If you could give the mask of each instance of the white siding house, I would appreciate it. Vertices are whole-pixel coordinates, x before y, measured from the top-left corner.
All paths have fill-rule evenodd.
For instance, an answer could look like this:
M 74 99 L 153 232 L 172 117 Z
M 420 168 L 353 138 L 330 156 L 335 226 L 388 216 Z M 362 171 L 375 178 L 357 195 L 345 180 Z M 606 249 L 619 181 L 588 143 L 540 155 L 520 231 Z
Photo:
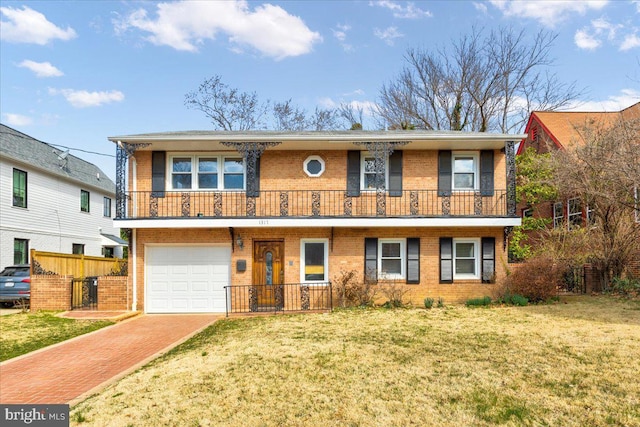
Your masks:
M 119 238 L 120 230 L 114 227 L 112 219 L 115 207 L 115 184 L 96 166 L 48 144 L 37 140 L 4 125 L 0 125 L 0 268 L 17 263 L 29 262 L 29 250 L 69 253 L 82 253 L 93 256 L 122 256 L 124 242 Z

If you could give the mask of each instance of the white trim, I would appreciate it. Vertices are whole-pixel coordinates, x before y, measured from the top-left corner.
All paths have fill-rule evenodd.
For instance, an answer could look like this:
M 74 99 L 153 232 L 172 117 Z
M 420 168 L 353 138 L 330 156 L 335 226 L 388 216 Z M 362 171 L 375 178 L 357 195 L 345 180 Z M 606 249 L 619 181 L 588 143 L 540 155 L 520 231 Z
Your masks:
M 114 220 L 115 226 L 122 228 L 143 228 L 147 229 L 160 228 L 220 228 L 235 227 L 278 228 L 291 227 L 308 228 L 331 227 L 348 227 L 352 228 L 373 227 L 495 227 L 520 226 L 523 220 L 519 217 L 477 218 L 464 217 L 454 218 L 320 218 L 316 219 L 302 218 L 269 218 L 265 219 L 249 218 L 226 218 L 222 219 L 206 218 L 147 219 L 131 220 Z
M 227 192 L 232 191 L 246 191 L 246 165 L 244 160 L 240 154 L 236 152 L 218 152 L 206 154 L 204 153 L 194 153 L 186 152 L 184 153 L 171 153 L 168 157 L 166 164 L 165 177 L 165 185 L 168 191 L 178 191 L 187 189 L 177 188 L 173 188 L 173 160 L 177 158 L 189 158 L 191 163 L 191 169 L 190 173 L 191 179 L 191 187 L 187 190 L 196 191 L 223 191 Z M 200 158 L 213 159 L 217 159 L 217 188 L 199 188 L 198 183 L 199 169 L 198 171 Z M 225 160 L 230 158 L 242 160 L 242 170 L 243 184 L 242 188 L 232 188 L 228 189 L 224 188 L 224 179 L 225 173 L 224 168 L 225 164 Z M 229 173 L 232 175 L 239 175 L 236 173 Z M 180 174 L 187 175 L 187 173 L 177 173 Z
M 303 163 L 303 169 L 306 174 L 310 177 L 314 178 L 316 177 L 320 177 L 325 171 L 325 161 L 319 156 L 315 155 L 311 155 L 307 157 Z M 310 162 L 314 160 L 319 162 L 321 166 L 321 168 L 319 172 L 315 174 L 312 173 L 307 170 L 307 167 Z
M 375 158 L 373 154 L 367 151 L 362 151 L 360 154 L 360 187 L 361 191 L 367 192 L 376 191 L 376 187 L 365 187 L 365 178 L 366 172 L 365 167 L 366 161 L 365 163 L 366 158 L 372 158 L 375 162 Z M 385 163 L 384 167 L 385 171 L 385 182 L 384 186 L 387 190 L 389 186 L 389 158 L 387 155 L 385 158 Z
M 324 284 L 329 281 L 329 263 L 328 259 L 329 257 L 328 248 L 329 244 L 329 240 L 324 238 L 312 238 L 306 239 L 300 239 L 300 283 L 315 284 Z M 305 251 L 304 251 L 306 243 L 323 243 L 324 247 L 324 279 L 319 281 L 315 280 L 306 280 L 305 277 Z
M 404 280 L 406 277 L 406 239 L 380 238 L 378 240 L 378 247 L 377 266 L 377 270 L 379 275 L 382 280 Z M 386 243 L 391 244 L 396 243 L 400 245 L 400 259 L 401 269 L 400 274 L 384 274 L 382 271 L 382 245 Z
M 452 174 L 451 179 L 452 191 L 471 191 L 479 189 L 479 153 L 470 151 L 453 151 L 451 158 L 451 168 Z M 456 157 L 471 157 L 473 160 L 473 171 L 474 177 L 473 188 L 455 188 L 455 176 L 456 172 L 455 167 L 455 163 Z
M 137 311 L 136 306 L 137 308 L 137 253 L 136 249 L 137 243 L 137 236 L 136 229 L 133 229 L 131 234 L 132 244 L 130 245 L 131 251 L 128 257 L 132 259 L 132 265 L 131 267 L 133 272 L 132 276 L 133 276 L 132 284 L 133 288 L 132 305 L 131 311 Z
M 481 244 L 481 239 L 477 238 L 454 238 L 452 244 L 453 276 L 453 280 L 475 280 L 481 278 L 480 267 L 480 260 L 481 256 L 480 252 Z M 474 266 L 475 274 L 456 274 L 456 245 L 460 243 L 473 243 L 474 247 Z

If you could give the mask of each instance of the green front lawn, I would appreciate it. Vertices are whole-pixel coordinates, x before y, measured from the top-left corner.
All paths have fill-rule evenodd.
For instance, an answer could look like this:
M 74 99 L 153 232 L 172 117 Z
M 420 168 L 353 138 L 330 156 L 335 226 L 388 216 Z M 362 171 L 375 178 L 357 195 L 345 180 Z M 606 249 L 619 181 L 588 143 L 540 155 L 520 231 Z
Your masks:
M 411 426 L 640 426 L 640 303 L 605 297 L 563 298 L 558 304 L 519 307 L 470 308 L 459 306 L 430 309 L 364 309 L 342 310 L 327 314 L 289 315 L 221 320 L 171 352 L 74 407 L 71 415 L 72 425 L 101 426 Z
M 79 320 L 57 317 L 55 312 L 43 312 L 33 313 L 21 312 L 15 314 L 0 316 L 0 361 L 4 361 L 77 336 L 85 334 L 112 324 L 112 321 Z

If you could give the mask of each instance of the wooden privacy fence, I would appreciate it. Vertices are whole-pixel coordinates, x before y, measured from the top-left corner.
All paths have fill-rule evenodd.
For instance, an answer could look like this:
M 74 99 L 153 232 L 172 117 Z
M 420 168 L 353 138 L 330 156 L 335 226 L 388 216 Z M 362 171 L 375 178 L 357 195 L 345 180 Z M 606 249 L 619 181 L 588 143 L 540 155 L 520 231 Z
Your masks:
M 32 249 L 30 253 L 32 262 L 32 275 L 52 274 L 59 275 L 68 275 L 78 278 L 82 278 L 90 276 L 110 276 L 114 275 L 118 276 L 127 275 L 127 260 L 116 258 L 108 258 L 82 255 L 57 253 L 38 251 Z

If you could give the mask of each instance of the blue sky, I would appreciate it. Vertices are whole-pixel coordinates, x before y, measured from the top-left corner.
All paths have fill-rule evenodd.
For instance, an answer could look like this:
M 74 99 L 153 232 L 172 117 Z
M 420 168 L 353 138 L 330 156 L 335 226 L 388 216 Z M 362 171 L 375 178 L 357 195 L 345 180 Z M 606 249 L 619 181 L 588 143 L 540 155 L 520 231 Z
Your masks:
M 551 69 L 562 82 L 574 82 L 585 92 L 576 110 L 619 110 L 640 101 L 640 0 L 448 1 L 286 1 L 282 2 L 238 1 L 152 2 L 148 1 L 0 1 L 0 122 L 48 143 L 71 147 L 71 153 L 94 163 L 114 179 L 115 171 L 114 146 L 106 137 L 125 134 L 213 128 L 203 113 L 184 107 L 184 94 L 197 88 L 204 79 L 218 74 L 227 85 L 255 93 L 263 100 L 282 101 L 291 98 L 294 104 L 307 109 L 336 106 L 342 102 L 366 107 L 377 100 L 380 87 L 397 75 L 404 65 L 403 56 L 409 48 L 437 48 L 470 31 L 473 26 L 487 30 L 505 25 L 535 33 L 542 28 L 558 34 L 551 53 L 556 65 Z M 90 154 L 79 150 L 103 153 L 109 156 Z

